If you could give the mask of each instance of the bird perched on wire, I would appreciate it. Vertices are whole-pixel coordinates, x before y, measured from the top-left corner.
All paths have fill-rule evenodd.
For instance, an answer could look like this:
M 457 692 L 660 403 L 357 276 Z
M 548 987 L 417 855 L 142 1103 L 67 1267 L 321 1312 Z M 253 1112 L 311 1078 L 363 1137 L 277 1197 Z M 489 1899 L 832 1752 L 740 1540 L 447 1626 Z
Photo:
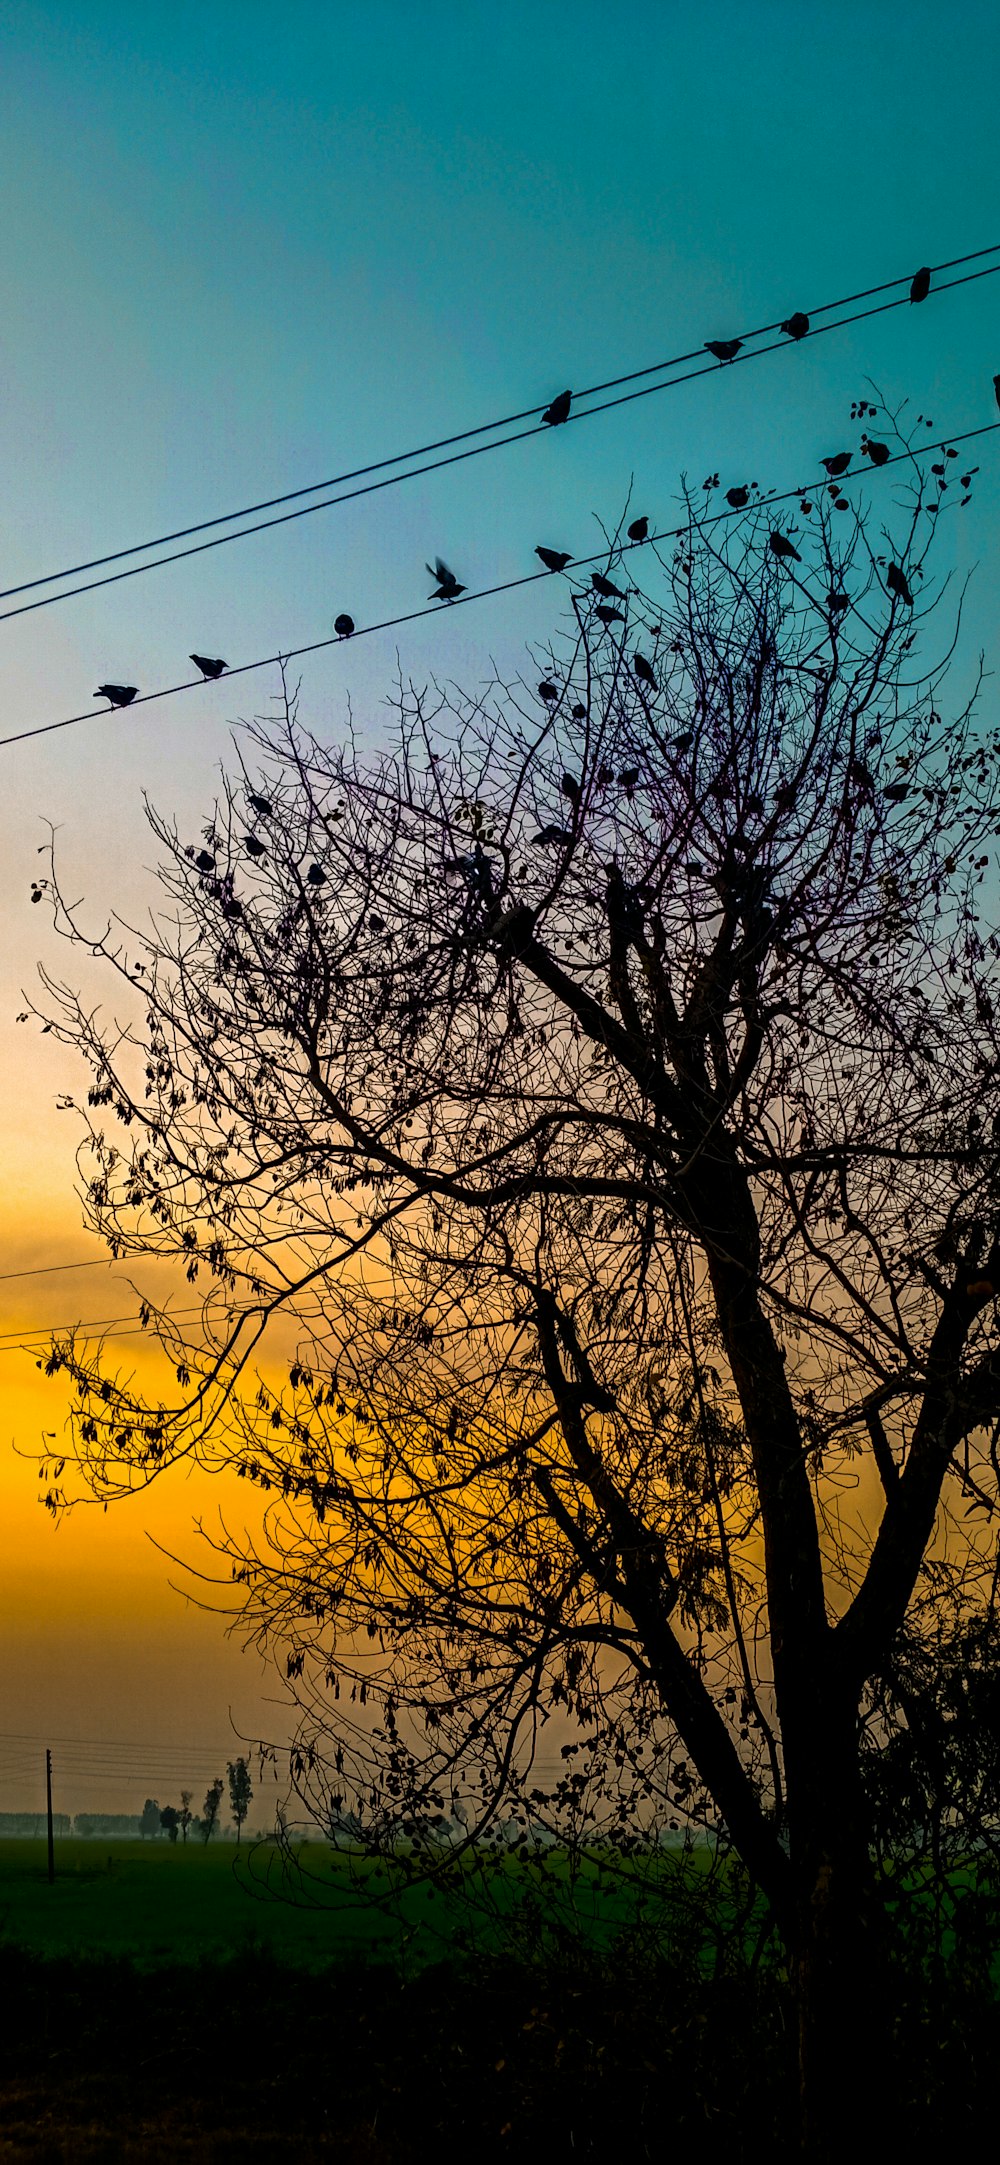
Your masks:
M 733 361 L 740 350 L 743 342 L 741 339 L 705 341 L 705 347 L 720 363 Z
M 869 458 L 872 464 L 876 466 L 884 465 L 889 459 L 890 455 L 889 445 L 866 437 L 862 438 L 862 450 Z
M 211 658 L 192 653 L 189 657 L 199 669 L 204 678 L 211 680 L 219 678 L 224 672 L 227 666 L 224 660 L 217 658 Z
M 730 488 L 726 493 L 726 502 L 733 508 L 738 510 L 746 507 L 749 499 L 749 491 L 747 487 L 740 485 Z
M 631 522 L 627 529 L 627 534 L 630 541 L 637 544 L 644 542 L 648 538 L 649 528 L 649 521 L 647 516 L 640 516 Z
M 913 604 L 913 595 L 903 570 L 893 562 L 889 564 L 886 573 L 886 585 L 891 594 L 903 601 L 905 605 L 912 608 Z
M 109 683 L 99 685 L 94 696 L 105 696 L 113 707 L 125 708 L 136 698 L 138 687 Z
M 339 638 L 348 638 L 353 635 L 355 628 L 354 619 L 346 612 L 340 614 L 335 618 L 333 628 Z
M 831 478 L 837 478 L 843 475 L 849 468 L 852 456 L 850 450 L 827 457 L 822 458 L 821 462 Z
M 657 684 L 655 673 L 651 664 L 641 653 L 637 653 L 633 660 L 633 670 L 637 679 L 655 689 Z
M 614 622 L 626 622 L 623 613 L 610 604 L 598 604 L 595 610 L 596 617 L 607 627 Z
M 802 339 L 808 333 L 810 326 L 810 318 L 801 311 L 797 311 L 780 324 L 781 331 L 795 341 Z
M 769 537 L 769 545 L 772 552 L 779 558 L 801 562 L 801 558 L 793 543 L 779 532 L 773 531 Z
M 592 572 L 591 577 L 591 584 L 593 588 L 602 598 L 623 600 L 627 598 L 624 592 L 616 587 L 610 579 L 598 572 Z
M 428 598 L 443 601 L 451 601 L 467 589 L 458 582 L 454 574 L 439 556 L 433 566 L 428 563 L 426 567 L 432 579 L 437 581 L 436 591 Z
M 544 411 L 541 418 L 544 425 L 556 426 L 567 422 L 569 415 L 572 396 L 572 391 L 568 389 L 558 395 Z
M 912 305 L 925 301 L 930 288 L 931 272 L 929 267 L 924 266 L 918 269 L 911 283 L 909 298 Z
M 546 569 L 554 573 L 559 573 L 565 570 L 573 560 L 570 553 L 551 549 L 539 544 L 534 551 Z

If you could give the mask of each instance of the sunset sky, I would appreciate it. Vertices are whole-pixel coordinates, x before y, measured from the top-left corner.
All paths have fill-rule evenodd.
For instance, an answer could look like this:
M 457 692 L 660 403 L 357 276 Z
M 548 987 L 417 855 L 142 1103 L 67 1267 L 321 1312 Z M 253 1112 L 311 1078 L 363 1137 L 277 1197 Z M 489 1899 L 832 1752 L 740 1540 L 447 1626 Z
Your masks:
M 998 242 L 995 7 L 872 0 L 634 7 L 404 4 L 263 6 L 257 0 L 39 6 L 8 0 L 0 72 L 3 588 L 280 493 L 737 332 Z M 123 1739 L 210 1755 L 236 1751 L 235 1732 L 286 1733 L 278 1685 L 169 1585 L 180 1574 L 146 1538 L 201 1561 L 190 1524 L 218 1508 L 207 1480 L 182 1480 L 107 1516 L 89 1507 L 56 1527 L 38 1506 L 32 1455 L 63 1420 L 64 1398 L 18 1345 L 48 1324 L 135 1314 L 122 1269 L 94 1259 L 74 1192 L 74 1124 L 54 1103 L 81 1075 L 52 1039 L 14 1021 L 39 964 L 74 970 L 29 892 L 51 821 L 67 885 L 94 917 L 142 912 L 154 895 L 141 792 L 197 835 L 240 717 L 269 711 L 274 668 L 0 750 L 2 840 L 0 1478 L 3 1529 L 0 1808 L 38 1802 L 33 1738 Z M 501 451 L 0 625 L 4 649 L 0 736 L 79 713 L 106 677 L 150 690 L 185 677 L 192 648 L 239 663 L 327 637 L 340 608 L 363 624 L 423 605 L 427 558 L 442 554 L 471 589 L 532 572 L 537 541 L 587 554 L 626 503 L 669 524 L 682 472 L 782 489 L 816 474 L 819 455 L 857 443 L 851 401 L 873 394 L 931 416 L 941 436 L 996 422 L 992 377 L 1000 367 L 1000 278 L 991 277 Z M 394 670 L 472 685 L 558 628 L 559 588 L 540 585 L 308 658 L 301 666 L 303 721 L 336 742 L 349 696 L 364 741 L 380 740 Z M 996 438 L 968 453 L 983 471 L 969 510 L 945 523 L 938 562 L 971 579 L 955 685 L 967 681 L 980 646 L 996 669 Z M 95 1774 L 56 1802 L 134 1807 Z M 865 491 L 891 521 L 889 490 L 872 477 Z

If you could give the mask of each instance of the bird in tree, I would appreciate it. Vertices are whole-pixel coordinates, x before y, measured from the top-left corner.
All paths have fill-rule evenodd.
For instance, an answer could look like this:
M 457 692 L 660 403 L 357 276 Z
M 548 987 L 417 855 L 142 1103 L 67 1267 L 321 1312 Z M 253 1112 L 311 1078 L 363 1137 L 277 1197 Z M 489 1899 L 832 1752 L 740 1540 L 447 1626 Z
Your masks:
M 260 859 L 265 853 L 265 845 L 255 836 L 251 834 L 244 837 L 244 846 L 248 854 L 254 859 Z
M 195 865 L 198 870 L 206 875 L 214 871 L 216 867 L 216 859 L 208 850 L 202 849 L 194 859 Z
M 593 588 L 602 598 L 623 600 L 627 598 L 624 592 L 615 586 L 613 582 L 604 575 L 594 571 L 591 576 L 591 584 Z
M 926 298 L 930 289 L 931 271 L 929 267 L 924 266 L 917 271 L 912 280 L 909 297 L 911 304 L 922 303 Z
M 637 544 L 645 542 L 649 533 L 649 521 L 647 516 L 640 516 L 631 522 L 627 529 L 627 534 L 630 541 Z
M 572 561 L 571 553 L 551 549 L 539 544 L 534 551 L 546 569 L 554 573 L 562 573 Z
M 430 575 L 437 583 L 435 593 L 428 598 L 443 601 L 451 601 L 466 590 L 442 559 L 437 557 L 433 565 L 427 564 L 427 569 Z
M 683 752 L 690 748 L 695 739 L 695 731 L 684 731 L 667 740 L 671 747 Z
M 561 776 L 560 786 L 562 791 L 570 801 L 574 808 L 578 808 L 581 794 L 579 782 L 566 771 Z
M 112 706 L 123 708 L 129 705 L 137 695 L 138 687 L 110 683 L 106 683 L 99 686 L 93 696 L 102 696 L 107 698 Z
M 326 882 L 326 873 L 318 863 L 314 862 L 309 865 L 306 876 L 309 883 L 318 887 Z
M 576 721 L 583 720 L 586 718 L 587 709 L 582 703 L 575 703 L 571 711 L 571 718 Z
M 219 678 L 224 672 L 227 666 L 226 662 L 219 658 L 212 658 L 193 653 L 189 657 L 196 665 L 205 679 L 213 680 Z
M 740 485 L 730 488 L 726 493 L 726 501 L 733 509 L 740 510 L 746 507 L 749 499 L 749 491 L 746 486 Z
M 890 593 L 902 600 L 906 606 L 913 607 L 913 595 L 903 570 L 893 562 L 888 567 L 886 574 L 886 585 Z
M 549 823 L 540 830 L 533 838 L 534 844 L 539 845 L 557 844 L 562 845 L 571 843 L 573 838 L 571 833 L 555 823 Z
M 739 339 L 705 341 L 705 348 L 721 363 L 728 363 L 733 361 L 741 348 L 743 341 Z
M 810 318 L 801 311 L 796 311 L 780 325 L 782 332 L 795 341 L 802 339 L 808 333 L 810 325 Z
M 355 628 L 355 621 L 348 613 L 344 612 L 335 617 L 333 628 L 338 637 L 345 639 L 353 635 Z
M 887 462 L 890 456 L 889 446 L 883 442 L 871 439 L 866 436 L 862 438 L 862 449 L 874 466 L 882 466 Z
M 542 423 L 549 426 L 556 426 L 567 422 L 573 393 L 568 389 L 558 395 L 545 410 L 542 415 Z
M 774 555 L 783 560 L 793 560 L 801 563 L 801 558 L 793 543 L 779 532 L 773 531 L 769 538 L 769 546 Z
M 842 590 L 830 589 L 827 598 L 828 606 L 832 614 L 841 613 L 850 606 L 850 596 Z
M 539 682 L 538 689 L 539 697 L 545 702 L 550 704 L 558 701 L 559 693 L 557 685 L 550 680 L 546 679 Z
M 831 479 L 841 477 L 848 469 L 853 455 L 849 450 L 827 457 L 822 458 L 821 462 Z
M 634 673 L 637 679 L 655 689 L 657 681 L 651 663 L 640 653 L 636 653 L 633 662 Z
M 272 817 L 273 807 L 269 800 L 257 794 L 250 793 L 247 800 L 251 807 L 261 816 L 267 818 Z
M 625 616 L 611 604 L 598 604 L 596 608 L 595 613 L 600 621 L 607 627 L 614 622 L 625 623 Z

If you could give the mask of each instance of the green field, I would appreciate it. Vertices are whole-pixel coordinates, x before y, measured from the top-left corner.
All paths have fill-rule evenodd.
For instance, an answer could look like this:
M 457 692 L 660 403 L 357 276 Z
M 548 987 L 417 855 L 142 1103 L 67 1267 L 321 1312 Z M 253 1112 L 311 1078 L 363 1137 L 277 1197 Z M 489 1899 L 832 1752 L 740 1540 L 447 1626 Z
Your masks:
M 593 1861 L 571 1887 L 567 1860 L 551 1852 L 540 1870 L 503 1857 L 463 1873 L 458 1896 L 422 1882 L 399 1891 L 391 1915 L 378 1902 L 389 1891 L 386 1868 L 315 1841 L 296 1852 L 304 1881 L 289 1887 L 275 1851 L 234 1846 L 64 1838 L 56 1844 L 56 1883 L 48 1885 L 44 1841 L 0 1840 L 0 1940 L 46 1957 L 126 1957 L 142 1969 L 225 1960 L 251 1950 L 298 1969 L 315 1970 L 341 1960 L 403 1960 L 413 1970 L 454 1953 L 459 1932 L 472 1930 L 481 1950 L 495 1950 L 506 1935 L 499 1924 L 523 1903 L 526 1918 L 534 1901 L 549 1922 L 580 1930 L 593 1941 L 614 1932 L 635 1909 L 635 1895 L 651 1873 L 676 1895 L 685 1884 L 689 1899 L 706 1890 L 710 1853 L 696 1854 L 681 1865 L 661 1858 L 611 1877 Z M 712 1909 L 718 1918 L 722 1889 L 718 1885 Z M 259 1883 L 269 1873 L 271 1892 Z

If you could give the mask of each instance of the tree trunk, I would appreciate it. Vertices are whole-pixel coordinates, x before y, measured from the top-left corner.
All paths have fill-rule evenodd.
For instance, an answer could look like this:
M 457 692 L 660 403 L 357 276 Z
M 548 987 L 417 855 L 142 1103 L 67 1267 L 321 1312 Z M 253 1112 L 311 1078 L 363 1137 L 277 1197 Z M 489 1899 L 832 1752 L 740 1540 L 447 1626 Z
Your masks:
M 811 1822 L 793 1830 L 793 1868 L 796 1886 L 796 1944 L 793 1967 L 798 2022 L 801 2144 L 803 2156 L 819 2165 L 835 2159 L 842 2165 L 852 2150 L 886 2139 L 897 2121 L 886 1913 L 873 1868 L 866 1819 L 857 1790 L 857 1747 L 852 1736 L 848 1766 L 832 1767 L 828 1738 L 823 1756 L 831 1780 L 813 1787 Z

